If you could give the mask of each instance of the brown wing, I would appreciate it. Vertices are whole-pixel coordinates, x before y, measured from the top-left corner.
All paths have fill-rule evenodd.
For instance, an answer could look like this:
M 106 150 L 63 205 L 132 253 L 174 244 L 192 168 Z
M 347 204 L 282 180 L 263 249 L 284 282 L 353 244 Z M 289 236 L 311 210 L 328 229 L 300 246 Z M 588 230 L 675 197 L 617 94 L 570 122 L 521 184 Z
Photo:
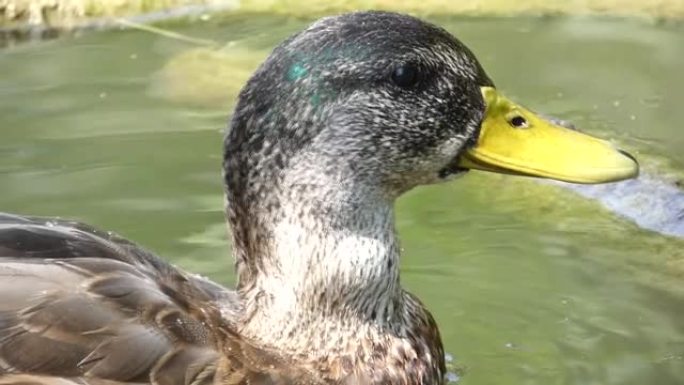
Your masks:
M 112 234 L 99 231 L 74 222 L 40 219 L 0 214 L 0 384 L 73 384 L 108 385 L 127 383 L 152 383 L 164 385 L 213 383 L 218 356 L 216 339 L 208 324 L 208 313 L 214 312 L 220 302 L 223 308 L 238 305 L 233 293 L 207 280 L 185 274 L 142 249 Z

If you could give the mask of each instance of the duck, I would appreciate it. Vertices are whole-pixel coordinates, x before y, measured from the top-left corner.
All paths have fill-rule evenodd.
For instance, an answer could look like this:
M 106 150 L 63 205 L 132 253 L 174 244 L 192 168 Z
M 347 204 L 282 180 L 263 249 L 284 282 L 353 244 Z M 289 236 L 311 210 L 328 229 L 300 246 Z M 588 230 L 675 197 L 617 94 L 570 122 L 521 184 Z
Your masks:
M 226 200 L 225 213 L 230 229 L 237 282 L 234 290 L 180 269 L 121 236 L 72 220 L 0 214 L 0 384 L 77 385 L 153 384 L 158 385 L 269 385 L 341 384 L 430 385 L 446 383 L 445 355 L 437 323 L 420 299 L 402 287 L 399 274 L 400 248 L 394 225 L 394 201 L 411 188 L 455 180 L 474 170 L 583 183 L 606 183 L 638 176 L 637 159 L 609 142 L 567 127 L 524 108 L 499 92 L 471 51 L 445 29 L 411 16 L 382 11 L 363 11 L 322 18 L 277 46 L 241 90 L 224 138 L 222 166 Z

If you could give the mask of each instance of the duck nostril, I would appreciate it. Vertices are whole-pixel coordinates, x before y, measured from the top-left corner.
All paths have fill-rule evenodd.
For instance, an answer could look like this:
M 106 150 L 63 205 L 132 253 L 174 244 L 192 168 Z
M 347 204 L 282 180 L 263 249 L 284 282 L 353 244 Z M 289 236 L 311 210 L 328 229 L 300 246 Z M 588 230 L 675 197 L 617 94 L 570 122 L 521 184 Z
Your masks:
M 511 118 L 509 122 L 512 127 L 517 128 L 524 128 L 528 127 L 528 123 L 526 119 L 524 117 L 520 116 L 516 116 L 512 118 Z

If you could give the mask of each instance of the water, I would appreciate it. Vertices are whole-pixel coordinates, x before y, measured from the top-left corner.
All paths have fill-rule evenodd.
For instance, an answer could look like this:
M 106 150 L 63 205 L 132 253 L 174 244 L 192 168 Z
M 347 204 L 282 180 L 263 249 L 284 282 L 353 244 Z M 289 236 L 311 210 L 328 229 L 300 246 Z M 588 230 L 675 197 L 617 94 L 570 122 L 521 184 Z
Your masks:
M 434 314 L 463 384 L 597 384 L 684 384 L 684 241 L 643 229 L 591 200 L 558 185 L 474 172 L 455 183 L 413 190 L 398 203 L 398 227 L 403 242 L 402 283 L 421 297 Z M 200 104 L 174 94 L 159 84 L 171 59 L 195 46 L 137 31 L 109 31 L 76 38 L 24 45 L 0 52 L 0 211 L 73 217 L 121 234 L 144 245 L 185 268 L 230 285 L 233 278 L 222 213 L 220 174 L 220 141 L 230 103 L 223 93 L 206 88 Z M 588 131 L 614 139 L 639 156 L 649 172 L 679 179 L 684 169 L 684 136 L 679 133 L 684 112 L 677 104 L 683 99 L 684 27 L 598 19 L 466 19 L 442 18 L 434 20 L 455 33 L 474 50 L 500 89 L 532 107 L 571 121 Z M 225 82 L 225 94 L 233 96 L 241 83 L 238 79 L 278 41 L 309 23 L 305 20 L 253 15 L 228 17 L 197 25 L 171 24 L 172 30 L 203 38 L 237 43 L 241 55 L 232 74 L 209 74 L 213 84 Z M 202 71 L 186 71 L 188 80 L 203 76 Z

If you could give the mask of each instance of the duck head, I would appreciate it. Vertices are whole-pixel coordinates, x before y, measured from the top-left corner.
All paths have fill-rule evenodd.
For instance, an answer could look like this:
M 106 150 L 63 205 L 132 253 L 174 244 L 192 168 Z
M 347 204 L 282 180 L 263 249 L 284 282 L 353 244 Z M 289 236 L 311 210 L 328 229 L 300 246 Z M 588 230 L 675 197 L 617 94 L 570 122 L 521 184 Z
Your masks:
M 345 173 L 345 178 L 364 179 L 392 196 L 417 185 L 438 182 L 471 169 L 511 173 L 550 178 L 579 183 L 602 183 L 634 177 L 639 170 L 633 158 L 606 142 L 560 126 L 514 103 L 499 93 L 470 50 L 444 30 L 408 16 L 379 12 L 365 12 L 325 18 L 281 44 L 260 67 L 241 92 L 226 142 L 226 162 L 229 191 L 241 190 L 246 178 L 229 178 L 254 169 L 275 171 L 289 168 L 299 155 L 314 158 L 335 174 Z
M 370 12 L 349 14 L 321 20 L 278 46 L 249 81 L 240 95 L 226 143 L 226 168 L 237 173 L 240 169 L 283 170 L 296 166 L 295 162 L 312 160 L 342 181 L 349 179 L 372 185 L 387 194 L 395 196 L 414 186 L 438 181 L 466 170 L 452 165 L 465 148 L 475 145 L 486 107 L 481 88 L 494 86 L 471 52 L 444 30 L 410 17 L 390 13 Z M 240 190 L 240 182 L 231 178 L 234 174 L 230 171 L 228 180 L 229 191 Z

